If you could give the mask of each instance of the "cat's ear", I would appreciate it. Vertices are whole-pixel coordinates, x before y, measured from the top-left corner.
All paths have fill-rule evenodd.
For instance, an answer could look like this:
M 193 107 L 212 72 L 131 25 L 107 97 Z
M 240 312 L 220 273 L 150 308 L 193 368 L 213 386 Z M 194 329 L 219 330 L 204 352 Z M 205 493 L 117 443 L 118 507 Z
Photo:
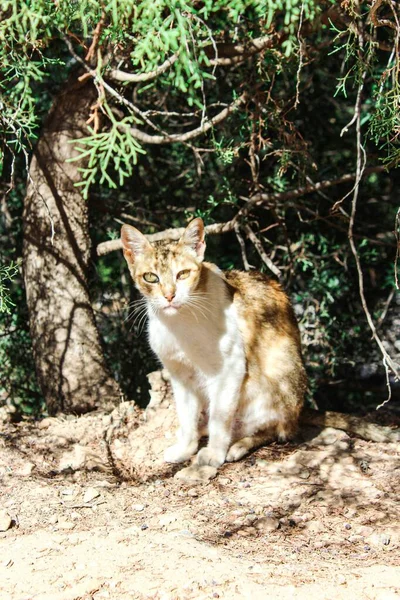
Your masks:
M 206 246 L 204 238 L 205 238 L 204 224 L 201 218 L 196 218 L 192 220 L 186 228 L 180 240 L 180 244 L 186 245 L 193 249 L 196 253 L 197 257 L 200 261 L 203 260 L 205 250 Z
M 123 252 L 125 257 L 128 262 L 134 262 L 135 258 L 151 248 L 151 245 L 143 234 L 138 230 L 134 227 L 129 225 L 123 225 L 121 229 L 121 239 L 123 248 Z

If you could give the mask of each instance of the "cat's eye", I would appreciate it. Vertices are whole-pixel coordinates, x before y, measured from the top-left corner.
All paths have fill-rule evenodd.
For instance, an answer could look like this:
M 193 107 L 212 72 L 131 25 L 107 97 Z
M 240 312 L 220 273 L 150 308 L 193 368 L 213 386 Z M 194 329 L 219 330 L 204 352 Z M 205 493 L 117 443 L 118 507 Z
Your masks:
M 148 283 L 157 283 L 159 282 L 159 278 L 155 273 L 147 272 L 143 274 L 143 279 Z
M 182 280 L 188 278 L 190 274 L 190 269 L 186 269 L 186 270 L 179 271 L 176 277 L 178 280 Z

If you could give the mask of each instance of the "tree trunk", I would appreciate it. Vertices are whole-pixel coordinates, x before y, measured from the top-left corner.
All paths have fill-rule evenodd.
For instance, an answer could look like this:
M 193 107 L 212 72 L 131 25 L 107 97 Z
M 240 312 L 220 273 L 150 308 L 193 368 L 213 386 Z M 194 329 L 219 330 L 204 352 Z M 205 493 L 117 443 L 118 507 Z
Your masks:
M 24 273 L 32 341 L 38 378 L 50 415 L 59 411 L 80 413 L 100 408 L 107 408 L 117 403 L 121 395 L 119 387 L 107 370 L 88 293 L 87 272 L 90 255 L 90 241 L 88 229 L 88 206 L 79 189 L 73 185 L 81 179 L 77 168 L 84 165 L 79 161 L 71 163 L 66 161 L 77 154 L 72 140 L 88 135 L 86 123 L 90 106 L 96 96 L 96 91 L 91 84 L 80 85 L 71 84 L 56 100 L 45 124 L 31 163 L 24 209 L 24 238 L 23 249 Z M 52 223 L 54 227 L 54 238 L 52 241 Z

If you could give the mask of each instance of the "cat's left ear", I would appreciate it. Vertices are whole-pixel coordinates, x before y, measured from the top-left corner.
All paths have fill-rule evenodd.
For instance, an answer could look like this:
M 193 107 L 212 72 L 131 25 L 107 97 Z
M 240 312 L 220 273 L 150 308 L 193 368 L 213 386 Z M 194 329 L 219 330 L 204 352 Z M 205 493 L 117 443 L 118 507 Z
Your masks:
M 188 246 L 195 251 L 197 257 L 201 262 L 203 259 L 206 246 L 204 238 L 205 238 L 204 224 L 201 218 L 196 218 L 192 220 L 186 228 L 183 235 L 180 239 L 180 243 Z

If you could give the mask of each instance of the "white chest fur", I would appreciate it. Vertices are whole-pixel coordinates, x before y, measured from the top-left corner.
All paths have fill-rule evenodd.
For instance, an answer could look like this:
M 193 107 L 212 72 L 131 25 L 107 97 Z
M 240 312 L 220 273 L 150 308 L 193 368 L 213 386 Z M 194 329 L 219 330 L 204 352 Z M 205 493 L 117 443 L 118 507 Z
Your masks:
M 150 344 L 153 350 L 160 358 L 163 363 L 179 363 L 183 366 L 201 373 L 205 376 L 213 377 L 225 370 L 227 362 L 234 363 L 242 370 L 245 359 L 242 337 L 239 329 L 236 309 L 232 302 L 220 302 L 216 310 L 214 306 L 212 314 L 205 315 L 192 309 L 188 311 L 182 310 L 180 314 L 169 317 L 160 318 L 150 314 L 149 325 L 149 334 Z

